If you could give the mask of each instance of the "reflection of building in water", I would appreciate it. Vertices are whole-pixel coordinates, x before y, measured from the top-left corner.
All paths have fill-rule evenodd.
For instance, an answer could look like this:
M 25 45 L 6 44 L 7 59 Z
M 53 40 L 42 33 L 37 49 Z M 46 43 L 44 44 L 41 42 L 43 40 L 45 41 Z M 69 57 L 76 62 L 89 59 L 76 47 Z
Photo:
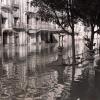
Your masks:
M 47 67 L 47 71 L 45 68 L 46 68 L 46 63 L 53 62 L 51 61 L 55 59 L 55 57 L 53 57 L 54 55 L 57 56 L 57 54 L 55 50 L 56 49 L 52 49 L 56 46 L 54 45 L 51 46 L 48 46 L 48 49 L 47 47 L 42 50 L 40 49 L 38 53 L 34 50 L 33 52 L 33 49 L 30 53 L 30 51 L 27 51 L 27 47 L 22 46 L 24 47 L 9 48 L 9 49 L 5 47 L 4 50 L 3 55 L 1 55 L 1 56 L 3 60 L 3 65 L 2 67 L 5 71 L 5 73 L 2 73 L 4 77 L 4 79 L 8 79 L 2 82 L 5 83 L 7 82 L 5 81 L 9 81 L 9 85 L 6 84 L 6 86 L 7 88 L 11 88 L 11 92 L 12 91 L 16 93 L 19 90 L 23 90 L 24 92 L 26 88 L 28 83 L 27 81 L 29 80 L 29 84 L 30 86 L 28 87 L 32 86 L 30 84 L 32 84 L 31 79 L 35 79 L 37 85 L 36 88 L 43 79 L 43 83 L 45 79 L 46 80 L 47 80 L 46 82 L 50 80 L 49 77 L 54 78 L 54 76 L 49 76 L 54 74 L 52 73 L 54 72 L 47 72 L 49 71 Z M 28 68 L 30 69 L 28 70 L 32 72 L 28 72 L 30 73 L 28 74 L 32 76 L 27 76 Z M 42 73 L 46 73 L 44 74 L 42 76 Z M 22 51 L 20 50 L 21 48 L 22 50 Z M 9 58 L 13 57 L 12 58 L 12 59 Z M 50 49 L 51 51 L 48 50 Z M 10 55 L 11 57 L 8 56 Z M 6 90 L 9 91 L 8 89 Z M 42 55 L 41 53 L 42 51 Z M 46 58 L 46 62 L 45 60 Z M 47 75 L 47 79 L 46 77 Z M 12 50 L 13 49 L 15 50 Z M 11 53 L 13 54 L 10 54 Z M 37 78 L 34 78 L 35 77 Z
M 34 69 L 32 74 L 30 75 L 27 74 L 27 64 L 24 63 L 20 64 L 14 64 L 14 65 L 11 63 L 9 63 L 8 66 L 6 64 L 5 66 L 7 73 L 7 77 L 4 77 L 7 79 L 4 81 L 2 81 L 2 84 L 6 84 L 5 86 L 6 88 L 7 93 L 4 91 L 4 94 L 7 94 L 11 96 L 12 99 L 13 97 L 13 95 L 16 99 L 19 98 L 33 98 L 31 97 L 35 96 L 34 98 L 40 97 L 41 95 L 43 96 L 48 92 L 50 91 L 48 90 L 52 90 L 57 83 L 57 72 L 52 70 L 53 71 L 48 71 L 47 73 L 47 70 L 42 73 L 40 73 Z M 2 90 L 4 90 L 4 89 L 2 86 Z M 32 90 L 32 94 L 31 92 Z M 6 83 L 7 81 L 7 84 Z
M 57 50 L 57 46 L 55 45 L 50 45 L 52 46 L 47 45 L 43 47 L 42 46 L 40 50 L 38 50 L 39 52 L 32 51 L 30 50 L 28 51 L 26 47 L 23 46 L 23 48 L 21 47 L 12 48 L 15 50 L 10 50 L 10 47 L 9 50 L 6 48 L 4 48 L 4 52 L 7 54 L 8 58 L 8 59 L 7 59 L 3 57 L 3 69 L 7 70 L 6 71 L 5 76 L 5 81 L 1 82 L 5 84 L 6 82 L 9 83 L 9 84 L 5 86 L 7 91 L 8 91 L 7 94 L 9 94 L 13 97 L 13 96 L 16 98 L 22 98 L 20 97 L 21 95 L 23 99 L 26 94 L 27 99 L 28 98 L 33 96 L 36 98 L 38 98 L 41 94 L 42 98 L 47 98 L 49 93 L 50 97 L 55 98 L 54 96 L 58 97 L 58 93 L 59 94 L 62 92 L 59 90 L 62 89 L 64 87 L 61 85 L 59 86 L 58 84 L 61 84 L 61 79 L 62 81 L 63 79 L 63 75 L 64 67 L 63 70 L 60 66 L 59 70 L 56 66 L 53 70 L 53 67 L 51 66 L 48 67 L 47 65 L 53 61 L 56 61 L 58 56 Z M 9 55 L 9 53 L 13 51 L 12 58 L 14 58 L 9 60 Z M 33 93 L 31 96 L 30 90 L 34 91 L 31 93 Z M 3 93 L 5 93 L 6 94 L 5 90 Z M 59 91 L 60 91 L 60 93 L 56 92 Z M 2 86 L 2 90 L 4 89 Z M 22 50 L 22 51 L 20 50 L 21 48 Z M 45 99 L 47 100 L 49 100 L 49 99 Z M 54 98 L 53 100 L 55 100 Z M 59 88 L 60 87 L 60 89 Z
M 9 99 L 14 99 L 14 100 L 18 99 L 23 100 L 31 99 L 32 100 L 34 97 L 34 99 L 38 99 L 40 98 L 44 100 L 55 100 L 56 98 L 59 100 L 64 99 L 62 100 L 70 98 L 72 100 L 75 98 L 75 100 L 79 99 L 80 98 L 87 98 L 86 92 L 88 87 L 89 90 L 89 81 L 91 84 L 91 80 L 92 76 L 88 77 L 88 67 L 86 66 L 83 68 L 79 68 L 81 67 L 76 68 L 75 71 L 73 71 L 72 67 L 71 66 L 67 66 L 63 67 L 64 66 L 57 67 L 59 66 L 53 67 L 55 66 L 49 66 L 48 68 L 48 62 L 50 63 L 53 61 L 49 59 L 52 59 L 56 61 L 58 56 L 57 57 L 57 53 L 54 52 L 58 49 L 52 49 L 56 47 L 55 46 L 51 48 L 51 51 L 49 51 L 49 46 L 45 46 L 47 47 L 43 49 L 42 46 L 40 51 L 39 52 L 28 52 L 26 57 L 26 52 L 20 55 L 20 52 L 19 54 L 16 54 L 20 56 L 13 57 L 15 58 L 11 60 L 4 60 L 3 64 L 4 64 L 3 68 L 5 71 L 3 78 L 0 78 L 0 87 L 2 90 L 0 97 L 1 100 L 2 96 L 2 95 L 7 94 Z M 74 79 L 73 81 L 72 78 L 72 72 L 74 72 L 75 72 Z M 27 58 L 23 60 L 22 60 L 23 58 L 23 55 L 25 55 L 24 58 Z M 60 80 L 63 80 L 63 83 L 60 82 Z M 90 69 L 90 75 L 92 72 L 91 71 Z M 37 64 L 36 61 L 36 57 L 37 59 Z M 55 58 L 54 56 L 56 56 L 56 60 Z M 5 52 L 7 51 L 6 49 Z M 10 51 L 9 49 L 8 51 Z M 31 53 L 31 55 L 29 54 Z M 45 60 L 46 58 L 46 62 Z M 83 87 L 85 88 L 82 88 Z

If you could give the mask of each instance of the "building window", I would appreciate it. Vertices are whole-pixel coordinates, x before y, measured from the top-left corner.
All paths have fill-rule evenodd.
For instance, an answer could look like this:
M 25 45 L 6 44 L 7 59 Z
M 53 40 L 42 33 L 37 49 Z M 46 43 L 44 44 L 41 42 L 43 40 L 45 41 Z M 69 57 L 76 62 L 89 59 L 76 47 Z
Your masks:
M 6 22 L 6 18 L 2 17 L 2 24 L 5 24 Z
M 29 19 L 30 19 L 28 14 L 27 17 L 27 24 L 29 24 Z
M 16 27 L 18 19 L 18 18 L 14 18 L 14 24 Z

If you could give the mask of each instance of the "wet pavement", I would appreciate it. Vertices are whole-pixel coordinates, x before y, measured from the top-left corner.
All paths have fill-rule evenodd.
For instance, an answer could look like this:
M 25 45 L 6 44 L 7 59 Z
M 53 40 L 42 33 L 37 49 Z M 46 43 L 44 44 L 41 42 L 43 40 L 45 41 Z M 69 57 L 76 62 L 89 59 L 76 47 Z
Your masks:
M 75 59 L 80 63 L 73 67 L 70 64 L 72 60 L 71 55 L 72 57 L 71 47 L 72 49 L 71 43 L 68 42 L 63 44 L 63 48 L 61 51 L 61 45 L 59 48 L 59 43 L 53 44 L 40 44 L 28 46 L 9 46 L 3 47 L 0 51 L 0 100 L 100 100 L 100 94 L 99 96 L 100 90 L 100 81 L 99 77 L 100 73 L 94 70 L 94 62 L 90 62 L 86 60 L 82 61 L 82 59 L 85 59 L 86 55 L 86 48 L 85 48 L 82 40 L 80 40 L 80 42 L 76 40 L 76 54 L 81 54 L 76 57 L 80 57 L 80 59 Z

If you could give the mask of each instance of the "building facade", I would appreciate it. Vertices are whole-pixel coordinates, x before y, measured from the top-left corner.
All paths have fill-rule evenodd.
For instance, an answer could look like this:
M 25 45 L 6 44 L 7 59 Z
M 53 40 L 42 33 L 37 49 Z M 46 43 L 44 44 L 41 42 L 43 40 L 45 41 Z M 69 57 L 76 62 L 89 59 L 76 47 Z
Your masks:
M 0 19 L 1 23 L 0 27 L 1 31 L 0 33 L 1 38 L 0 43 L 2 43 L 4 45 L 20 45 L 33 44 L 37 42 L 37 43 L 41 43 L 43 39 L 45 42 L 45 40 L 41 34 L 41 30 L 53 30 L 57 28 L 58 28 L 57 25 L 52 22 L 45 22 L 40 20 L 42 19 L 35 19 L 37 18 L 36 13 L 38 9 L 37 7 L 33 7 L 31 4 L 31 1 L 33 0 L 0 0 L 0 7 L 1 21 Z M 46 37 L 50 38 L 50 33 L 48 37 L 48 35 Z M 48 34 L 49 33 L 47 32 L 44 34 Z

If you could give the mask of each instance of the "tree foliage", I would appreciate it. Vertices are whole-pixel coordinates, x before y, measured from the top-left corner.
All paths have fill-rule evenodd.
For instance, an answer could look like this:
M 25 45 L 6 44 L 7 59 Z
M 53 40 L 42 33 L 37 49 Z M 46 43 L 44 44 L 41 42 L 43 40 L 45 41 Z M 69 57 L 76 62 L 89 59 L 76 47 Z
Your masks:
M 76 16 L 75 11 L 74 0 L 59 0 L 61 1 L 55 0 L 33 0 L 32 4 L 35 6 L 38 6 L 39 7 L 39 11 L 37 13 L 39 14 L 40 18 L 42 18 L 47 21 L 52 21 L 56 23 L 64 32 L 64 33 L 68 33 L 67 34 L 72 36 L 72 50 L 73 66 L 74 66 L 76 62 L 75 57 L 75 41 L 74 34 L 75 36 L 74 28 L 74 24 L 77 23 L 77 14 Z M 67 28 L 70 27 L 71 31 L 70 33 Z
M 99 29 L 95 30 L 95 27 L 99 27 L 100 28 L 100 18 L 99 20 L 100 14 L 100 9 L 99 11 L 100 7 L 100 1 L 98 0 L 75 0 L 76 11 L 79 18 L 81 18 L 85 26 L 86 24 L 87 27 L 91 27 L 91 33 L 89 49 L 91 49 L 92 50 L 94 45 L 93 40 L 94 42 L 94 36 L 96 32 L 97 34 L 100 30 L 100 29 Z
M 46 18 L 46 22 L 48 20 L 55 20 L 56 23 L 66 27 L 67 25 L 70 26 L 71 26 L 72 22 L 72 16 L 73 18 L 74 23 L 77 23 L 77 19 L 79 19 L 79 18 L 83 20 L 81 21 L 83 21 L 85 25 L 89 26 L 91 24 L 100 26 L 100 9 L 99 11 L 100 7 L 100 1 L 98 0 L 60 0 L 58 3 L 58 0 L 33 0 L 31 4 L 34 6 L 38 6 L 40 9 L 39 8 L 38 14 L 41 18 L 45 20 Z M 59 23 L 58 21 L 59 18 Z
M 75 5 L 77 9 L 77 12 L 79 13 L 77 13 L 79 17 L 83 19 L 83 21 L 87 23 L 87 25 L 93 23 L 91 24 L 98 25 L 100 24 L 99 22 L 100 20 L 99 19 L 100 13 L 100 9 L 99 11 L 100 7 L 100 1 L 98 0 L 75 0 Z
M 38 13 L 37 11 L 37 16 L 38 16 L 43 20 L 48 21 L 52 21 L 56 23 L 58 25 L 66 32 L 70 35 L 72 35 L 72 33 L 68 33 L 68 30 L 67 32 L 66 27 L 70 26 L 71 29 L 72 27 L 72 22 L 73 24 L 77 23 L 77 14 L 75 14 L 75 8 L 74 3 L 73 1 L 75 0 L 59 0 L 61 1 L 55 0 L 33 0 L 32 3 L 33 6 L 38 6 L 39 8 Z
M 95 30 L 95 28 L 96 26 L 100 28 L 100 18 L 99 20 L 100 14 L 100 1 L 98 0 L 59 0 L 61 1 L 55 0 L 33 0 L 31 4 L 34 6 L 37 6 L 39 9 L 37 13 L 37 17 L 38 16 L 43 20 L 48 21 L 52 21 L 54 22 L 61 27 L 62 30 L 66 33 L 72 36 L 72 46 L 73 58 L 75 61 L 75 40 L 74 36 L 75 34 L 74 30 L 74 26 L 80 19 L 84 24 L 84 25 L 91 28 L 91 32 L 90 41 L 88 46 L 90 50 L 93 50 L 94 42 L 93 44 L 94 38 L 94 34 L 100 31 L 100 29 Z M 68 32 L 67 27 L 70 27 L 71 31 L 72 32 Z M 76 62 L 74 61 L 73 61 L 74 63 Z

